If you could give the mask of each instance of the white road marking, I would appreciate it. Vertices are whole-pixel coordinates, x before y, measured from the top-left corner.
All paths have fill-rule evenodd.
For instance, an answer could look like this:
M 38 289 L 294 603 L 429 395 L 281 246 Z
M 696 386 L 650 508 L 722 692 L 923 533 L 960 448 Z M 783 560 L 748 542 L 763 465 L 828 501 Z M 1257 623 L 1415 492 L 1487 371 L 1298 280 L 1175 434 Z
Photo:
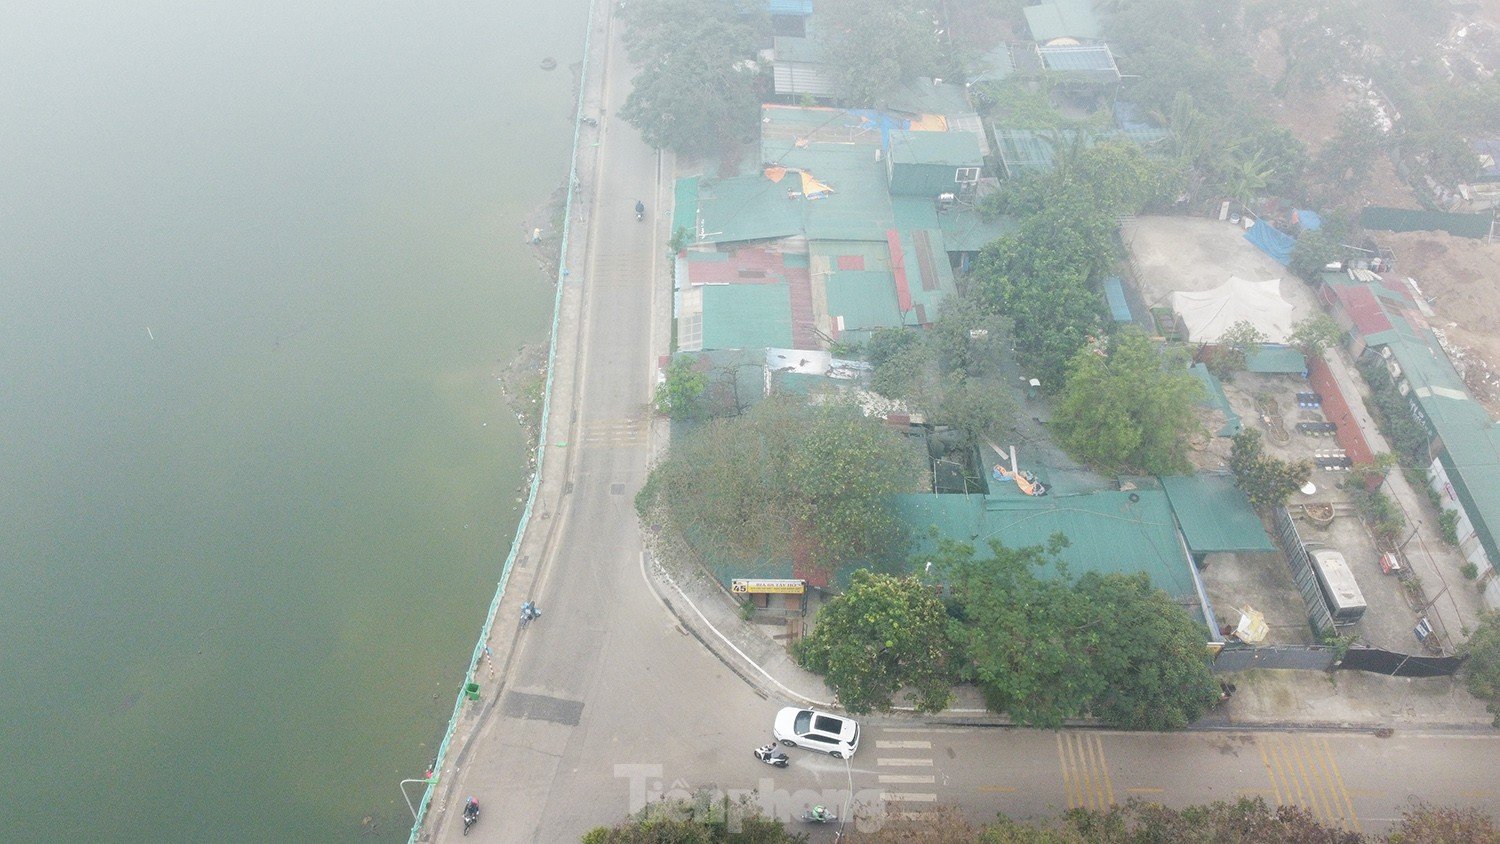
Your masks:
M 930 784 L 935 783 L 935 775 L 881 775 L 877 778 L 880 784 Z
M 901 758 L 880 758 L 876 760 L 878 766 L 900 767 L 933 767 L 933 760 L 929 759 Z
M 920 793 L 890 792 L 882 792 L 880 796 L 881 800 L 889 802 L 936 802 L 937 798 L 936 794 Z
M 876 748 L 895 749 L 931 749 L 931 741 L 903 740 L 891 741 L 887 740 L 876 740 Z

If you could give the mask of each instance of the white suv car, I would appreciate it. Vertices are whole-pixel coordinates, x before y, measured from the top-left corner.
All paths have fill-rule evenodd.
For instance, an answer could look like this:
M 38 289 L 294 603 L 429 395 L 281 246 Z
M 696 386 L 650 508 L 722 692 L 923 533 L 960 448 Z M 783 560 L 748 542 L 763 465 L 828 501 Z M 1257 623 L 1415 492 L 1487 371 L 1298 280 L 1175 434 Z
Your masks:
M 851 758 L 857 750 L 860 732 L 857 722 L 848 718 L 809 709 L 786 707 L 779 711 L 774 722 L 773 737 L 787 747 L 796 746 L 828 753 L 835 758 Z

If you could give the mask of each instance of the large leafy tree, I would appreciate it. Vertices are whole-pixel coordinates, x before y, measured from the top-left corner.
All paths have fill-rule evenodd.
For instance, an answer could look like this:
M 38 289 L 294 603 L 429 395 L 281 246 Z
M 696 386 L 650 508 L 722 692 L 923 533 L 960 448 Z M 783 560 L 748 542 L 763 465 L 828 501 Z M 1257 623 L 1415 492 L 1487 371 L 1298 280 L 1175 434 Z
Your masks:
M 951 644 L 947 637 L 947 613 L 930 587 L 914 577 L 901 577 L 861 570 L 854 572 L 848 589 L 825 605 L 818 613 L 814 631 L 795 645 L 794 654 L 804 667 L 823 676 L 843 707 L 853 714 L 890 709 L 899 691 L 909 689 L 908 699 L 920 711 L 940 711 L 951 697 Z
M 903 437 L 846 405 L 809 405 L 793 397 L 774 396 L 761 401 L 741 416 L 711 421 L 674 444 L 666 459 L 655 467 L 636 501 L 642 511 L 659 518 L 692 541 L 710 544 L 744 560 L 784 560 L 793 554 L 794 544 L 805 550 L 811 563 L 832 569 L 854 561 L 866 561 L 901 553 L 900 525 L 890 506 L 891 494 L 915 490 L 924 473 L 918 451 Z
M 1264 454 L 1260 431 L 1246 428 L 1234 437 L 1229 463 L 1238 487 L 1245 492 L 1252 505 L 1258 508 L 1276 507 L 1285 503 L 1288 498 L 1310 480 L 1313 466 L 1307 461 L 1289 462 Z
M 930 423 L 959 429 L 971 445 L 1003 437 L 1012 427 L 1016 410 L 1002 373 L 1002 352 L 1010 335 L 1010 323 L 970 291 L 945 300 L 937 320 L 925 330 L 891 329 L 877 331 L 867 344 L 865 359 L 875 367 L 870 385 L 879 394 L 904 401 L 908 407 L 922 411 Z
M 1163 591 L 1153 588 L 1145 574 L 1126 575 L 1089 573 L 1080 578 L 1076 588 L 1093 626 L 1086 634 L 1094 672 L 1109 679 L 1103 690 L 1090 699 L 1088 710 L 1093 716 L 1124 728 L 1156 731 L 1182 729 L 1202 716 L 1218 701 L 1220 690 L 1212 675 L 1205 640 L 1205 628 L 1175 604 Z
M 1109 679 L 1093 670 L 1088 631 L 1093 621 L 1065 579 L 1039 578 L 1034 570 L 1057 564 L 1055 550 L 1038 547 L 1011 549 L 993 541 L 986 559 L 976 558 L 973 546 L 951 543 L 942 546 L 936 560 L 951 584 L 957 616 L 950 631 L 990 709 L 1004 712 L 1021 724 L 1054 728 L 1087 711 L 1089 702 L 1102 693 Z
M 819 0 L 817 20 L 823 67 L 831 76 L 839 96 L 851 105 L 876 107 L 902 84 L 923 75 L 941 75 L 938 71 L 940 56 L 932 5 L 921 0 Z
M 1132 214 L 1163 193 L 1168 182 L 1161 169 L 1131 144 L 1105 144 L 1071 151 L 1061 159 L 1057 172 L 1017 181 L 999 194 L 991 209 L 1020 218 L 1018 231 L 995 240 L 981 254 L 972 277 L 976 292 L 1012 321 L 1016 356 L 1026 376 L 1040 379 L 1044 390 L 1054 394 L 1060 389 L 1069 359 L 1092 337 L 1102 332 L 1102 299 L 1093 284 L 1114 265 L 1114 234 L 1119 216 Z
M 1080 459 L 1105 468 L 1137 470 L 1153 474 L 1169 474 L 1187 471 L 1187 441 L 1198 425 L 1193 409 L 1203 387 L 1187 373 L 1181 355 L 1162 352 L 1143 333 L 1129 329 L 1109 340 L 1078 351 L 1069 364 L 1066 383 L 1052 422 L 1060 443 Z
M 977 557 L 973 546 L 951 542 L 941 545 L 933 560 L 952 586 L 954 619 L 949 630 L 968 671 L 983 693 L 988 706 L 1030 726 L 1058 727 L 1068 718 L 1089 715 L 1129 729 L 1180 729 L 1198 718 L 1217 700 L 1219 691 L 1210 672 L 1204 629 L 1143 576 L 1087 573 L 1073 585 L 1057 556 L 1066 543 L 1058 536 L 1050 547 L 1011 549 L 992 541 L 988 558 Z M 1056 576 L 1040 577 L 1046 568 L 1055 568 Z
M 654 147 L 689 155 L 704 155 L 753 139 L 758 127 L 758 67 L 754 60 L 757 44 L 756 19 L 742 14 L 737 4 L 728 0 L 641 0 L 630 5 L 624 40 L 631 60 L 639 68 L 620 114 Z

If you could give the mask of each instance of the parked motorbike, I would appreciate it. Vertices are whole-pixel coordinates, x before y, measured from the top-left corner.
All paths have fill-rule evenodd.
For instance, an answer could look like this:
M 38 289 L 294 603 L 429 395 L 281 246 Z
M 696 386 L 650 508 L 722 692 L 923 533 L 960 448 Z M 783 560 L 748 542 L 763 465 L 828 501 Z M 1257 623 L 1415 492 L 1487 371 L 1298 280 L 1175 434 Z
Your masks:
M 786 768 L 789 764 L 789 759 L 787 755 L 778 751 L 776 745 L 773 743 L 769 745 L 755 749 L 754 754 L 756 758 L 765 763 L 780 768 Z

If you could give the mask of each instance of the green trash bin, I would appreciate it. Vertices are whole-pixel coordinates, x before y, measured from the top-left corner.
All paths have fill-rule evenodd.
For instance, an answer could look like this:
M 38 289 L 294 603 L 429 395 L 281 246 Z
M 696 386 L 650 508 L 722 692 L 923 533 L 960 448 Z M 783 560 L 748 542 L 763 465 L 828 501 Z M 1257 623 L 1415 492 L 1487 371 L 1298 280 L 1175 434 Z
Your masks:
M 478 683 L 468 683 L 465 688 L 464 691 L 467 698 L 472 701 L 480 699 L 480 687 Z

